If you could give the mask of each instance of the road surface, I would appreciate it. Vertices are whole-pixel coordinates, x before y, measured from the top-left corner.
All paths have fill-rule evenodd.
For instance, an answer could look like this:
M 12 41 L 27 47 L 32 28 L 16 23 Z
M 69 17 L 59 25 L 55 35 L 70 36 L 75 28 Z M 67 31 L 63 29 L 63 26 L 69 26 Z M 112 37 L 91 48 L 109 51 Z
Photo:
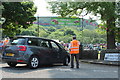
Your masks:
M 9 67 L 6 63 L 0 63 L 0 67 L 1 65 L 0 69 L 2 72 L 2 78 L 118 78 L 118 66 L 103 65 L 95 64 L 84 63 L 80 62 L 80 67 L 79 69 L 73 68 L 75 69 L 71 69 L 70 66 L 63 66 L 60 64 L 53 65 L 49 66 L 51 65 L 42 66 L 37 69 L 30 69 L 24 64 L 18 64 L 17 67 L 13 68 Z

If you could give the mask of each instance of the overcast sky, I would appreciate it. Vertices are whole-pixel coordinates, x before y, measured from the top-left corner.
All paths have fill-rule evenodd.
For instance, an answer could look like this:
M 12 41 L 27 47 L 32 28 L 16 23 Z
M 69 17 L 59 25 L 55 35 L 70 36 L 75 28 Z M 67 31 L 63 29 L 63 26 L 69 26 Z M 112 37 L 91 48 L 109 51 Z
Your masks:
M 44 0 L 34 0 L 34 2 L 37 8 L 37 12 L 36 12 L 35 16 L 43 17 L 47 17 L 58 16 L 56 15 L 51 13 L 47 8 L 47 6 L 49 6 L 47 2 Z M 84 16 L 84 19 L 89 19 L 90 17 L 96 20 L 97 20 L 98 23 L 102 22 L 100 20 L 99 22 L 97 18 L 99 17 L 96 17 L 90 14 L 86 15 L 88 16 Z
M 36 12 L 35 16 L 44 17 L 49 16 L 47 17 L 54 16 L 58 16 L 56 15 L 51 13 L 47 8 L 47 6 L 49 6 L 47 2 L 44 0 L 35 0 L 34 2 L 37 8 L 37 12 Z

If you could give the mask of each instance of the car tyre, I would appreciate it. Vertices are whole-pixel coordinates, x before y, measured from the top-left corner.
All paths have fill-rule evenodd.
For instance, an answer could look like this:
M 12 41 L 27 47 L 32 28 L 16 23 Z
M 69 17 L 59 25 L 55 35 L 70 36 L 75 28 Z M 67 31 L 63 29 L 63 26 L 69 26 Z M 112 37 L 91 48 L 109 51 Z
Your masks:
M 28 63 L 29 68 L 34 69 L 38 68 L 39 66 L 39 58 L 36 56 L 32 56 L 29 61 L 29 65 Z
M 63 62 L 63 65 L 66 66 L 68 66 L 69 62 L 69 58 L 67 57 L 66 56 Z
M 15 67 L 17 64 L 18 63 L 12 62 L 7 62 L 7 64 L 11 67 Z

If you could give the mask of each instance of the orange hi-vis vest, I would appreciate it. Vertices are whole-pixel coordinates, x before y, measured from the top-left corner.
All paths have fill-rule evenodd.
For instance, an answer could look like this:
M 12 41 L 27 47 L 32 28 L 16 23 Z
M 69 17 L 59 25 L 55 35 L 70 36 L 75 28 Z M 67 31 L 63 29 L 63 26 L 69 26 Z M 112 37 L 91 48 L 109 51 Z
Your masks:
M 9 41 L 10 40 L 4 40 L 4 45 L 6 45 Z
M 70 42 L 70 54 L 78 54 L 79 52 L 79 45 L 80 45 L 79 41 L 75 40 L 74 40 Z

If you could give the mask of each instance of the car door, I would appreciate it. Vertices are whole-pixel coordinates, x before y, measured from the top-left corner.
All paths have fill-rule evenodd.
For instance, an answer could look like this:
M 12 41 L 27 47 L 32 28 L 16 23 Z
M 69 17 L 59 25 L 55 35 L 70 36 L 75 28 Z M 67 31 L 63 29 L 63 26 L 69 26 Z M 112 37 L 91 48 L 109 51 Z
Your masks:
M 49 46 L 49 42 L 50 41 L 46 40 L 43 39 L 39 41 L 40 48 L 42 49 L 41 52 L 41 54 L 42 58 L 41 58 L 43 62 L 47 63 L 48 64 L 52 63 L 51 57 L 52 55 L 51 56 L 52 51 L 50 45 Z
M 60 54 L 60 48 L 57 44 L 56 42 L 52 41 L 50 41 L 51 49 L 52 52 L 51 55 L 52 60 L 55 64 L 55 62 L 59 62 L 60 60 L 60 56 L 61 52 Z
M 28 43 L 27 41 L 28 45 L 29 48 L 27 49 L 30 49 L 26 51 L 30 51 L 29 55 L 31 53 L 32 54 L 38 54 L 36 55 L 40 54 L 39 44 L 38 43 L 38 39 L 36 38 L 28 38 Z
M 49 47 L 45 46 L 45 43 L 47 43 L 49 42 L 42 39 L 38 38 L 29 38 L 28 43 L 28 45 L 30 53 L 32 53 L 33 56 L 34 54 L 38 56 L 40 60 L 40 63 L 43 64 L 50 63 L 49 53 L 50 53 Z M 43 44 L 44 43 L 44 46 Z

